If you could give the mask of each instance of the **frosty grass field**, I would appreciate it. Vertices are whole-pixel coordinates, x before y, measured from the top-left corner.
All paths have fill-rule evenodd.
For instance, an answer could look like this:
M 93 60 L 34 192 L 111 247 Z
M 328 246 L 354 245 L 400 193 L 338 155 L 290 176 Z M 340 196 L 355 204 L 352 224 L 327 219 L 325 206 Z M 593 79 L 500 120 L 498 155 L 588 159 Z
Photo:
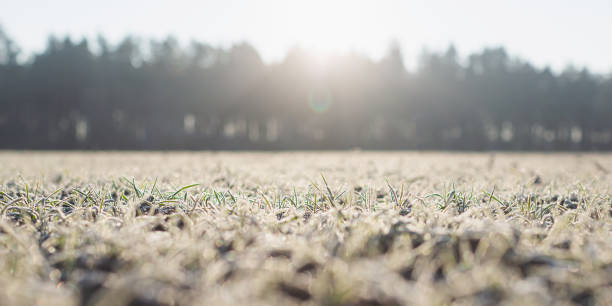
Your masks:
M 600 154 L 413 153 L 355 152 L 301 153 L 71 153 L 0 152 L 0 305 L 472 305 L 612 305 L 612 155 Z

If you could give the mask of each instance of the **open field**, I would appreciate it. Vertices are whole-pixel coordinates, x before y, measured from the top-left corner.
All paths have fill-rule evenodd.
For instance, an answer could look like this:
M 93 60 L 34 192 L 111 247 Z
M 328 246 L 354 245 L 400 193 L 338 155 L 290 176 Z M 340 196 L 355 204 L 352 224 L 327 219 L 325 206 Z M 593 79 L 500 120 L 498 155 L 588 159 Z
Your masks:
M 72 153 L 0 152 L 0 305 L 368 305 L 575 305 L 612 305 L 612 154 L 513 154 L 381 153 L 355 151 L 322 153 Z

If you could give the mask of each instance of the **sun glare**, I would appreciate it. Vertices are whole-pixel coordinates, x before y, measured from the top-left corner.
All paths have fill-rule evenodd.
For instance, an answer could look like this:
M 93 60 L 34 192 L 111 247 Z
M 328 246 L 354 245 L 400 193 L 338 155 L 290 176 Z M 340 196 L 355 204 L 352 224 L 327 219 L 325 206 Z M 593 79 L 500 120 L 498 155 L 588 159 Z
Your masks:
M 294 38 L 296 44 L 307 49 L 317 55 L 319 64 L 324 64 L 332 54 L 341 53 L 354 48 L 360 41 L 359 39 L 362 28 L 363 20 L 361 20 L 364 15 L 361 7 L 353 2 L 341 0 L 339 1 L 316 1 L 300 2 L 299 5 L 292 5 L 289 9 L 291 11 L 288 19 L 282 30 L 289 35 Z

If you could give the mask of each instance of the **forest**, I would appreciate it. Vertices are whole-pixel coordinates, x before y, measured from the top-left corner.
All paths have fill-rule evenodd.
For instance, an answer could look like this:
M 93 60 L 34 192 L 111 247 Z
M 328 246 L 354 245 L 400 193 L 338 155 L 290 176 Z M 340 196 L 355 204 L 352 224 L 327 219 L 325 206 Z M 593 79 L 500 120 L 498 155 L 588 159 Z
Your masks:
M 288 51 L 284 59 L 271 63 L 264 62 L 255 48 L 244 42 L 226 48 L 199 42 L 180 44 L 177 39 L 149 40 L 131 36 L 111 45 L 102 35 L 95 40 L 49 37 L 45 50 L 25 57 L 9 34 L 0 30 L 0 149 L 103 150 L 314 150 L 363 149 L 386 150 L 496 150 L 585 151 L 612 150 L 612 76 L 590 73 L 586 68 L 569 67 L 558 73 L 546 67 L 537 67 L 526 60 L 512 56 L 502 47 L 485 48 L 463 58 L 452 45 L 442 51 L 423 51 L 416 69 L 406 70 L 400 46 L 391 43 L 386 55 L 378 61 L 357 53 L 340 54 L 324 59 L 297 47 Z

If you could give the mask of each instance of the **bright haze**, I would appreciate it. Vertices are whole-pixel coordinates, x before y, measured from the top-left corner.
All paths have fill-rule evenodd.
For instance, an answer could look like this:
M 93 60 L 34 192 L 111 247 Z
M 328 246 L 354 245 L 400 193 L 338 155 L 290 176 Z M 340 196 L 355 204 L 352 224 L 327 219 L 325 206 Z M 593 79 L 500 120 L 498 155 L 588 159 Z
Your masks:
M 517 1 L 444 1 L 288 0 L 164 1 L 0 0 L 0 115 L 0 149 L 107 150 L 447 150 L 612 151 L 612 38 L 612 6 L 608 1 Z
M 569 65 L 588 68 L 594 72 L 608 74 L 612 69 L 612 40 L 607 38 L 612 27 L 612 7 L 607 0 L 570 1 L 566 0 L 516 1 L 491 1 L 484 0 L 450 1 L 437 0 L 419 1 L 312 0 L 308 1 L 281 0 L 171 1 L 134 0 L 130 1 L 115 0 L 97 1 L 64 0 L 46 1 L 22 0 L 18 1 L 0 0 L 0 21 L 6 32 L 11 34 L 22 49 L 21 59 L 32 53 L 44 50 L 48 35 L 95 38 L 100 33 L 113 42 L 117 42 L 127 35 L 160 39 L 172 34 L 185 44 L 193 39 L 220 46 L 227 46 L 240 41 L 247 41 L 257 49 L 267 63 L 282 60 L 288 49 L 298 46 L 323 54 L 334 53 L 358 52 L 376 59 L 384 55 L 391 41 L 397 41 L 401 45 L 407 68 L 414 68 L 422 49 L 443 50 L 452 42 L 463 56 L 486 47 L 504 46 L 512 54 L 528 60 L 538 67 L 550 66 L 557 72 Z

